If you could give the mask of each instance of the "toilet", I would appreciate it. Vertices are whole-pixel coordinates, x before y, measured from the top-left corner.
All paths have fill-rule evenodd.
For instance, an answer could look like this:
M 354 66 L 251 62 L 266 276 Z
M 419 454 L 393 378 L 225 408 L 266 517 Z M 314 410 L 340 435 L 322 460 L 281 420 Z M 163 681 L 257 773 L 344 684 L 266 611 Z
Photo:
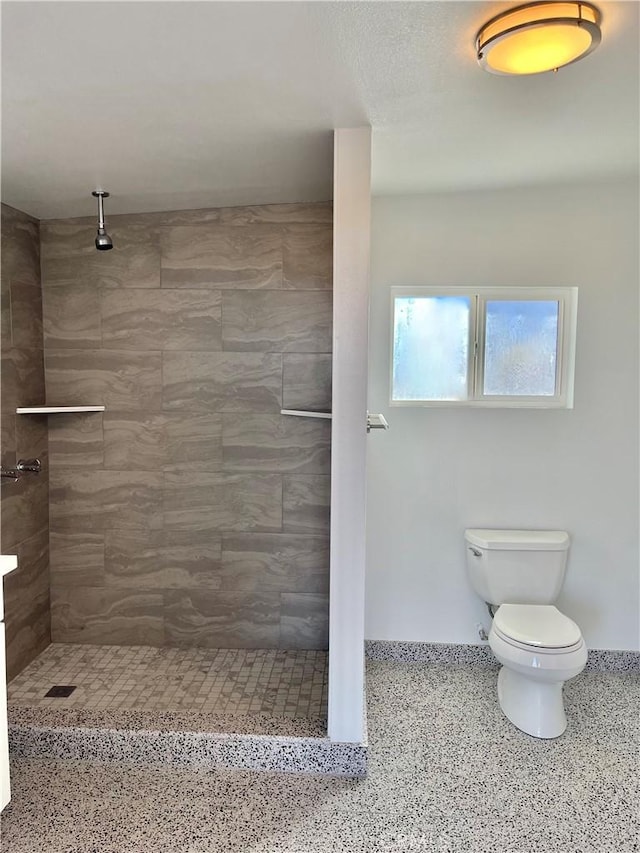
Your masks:
M 553 606 L 564 581 L 570 539 L 566 531 L 467 529 L 465 533 L 466 561 L 470 583 L 478 595 L 488 604 L 496 608 L 489 636 L 489 645 L 501 665 L 497 684 L 499 704 L 506 717 L 519 729 L 537 738 L 554 738 L 563 734 L 567 725 L 562 692 L 564 682 L 578 675 L 586 666 L 587 650 L 579 626 Z

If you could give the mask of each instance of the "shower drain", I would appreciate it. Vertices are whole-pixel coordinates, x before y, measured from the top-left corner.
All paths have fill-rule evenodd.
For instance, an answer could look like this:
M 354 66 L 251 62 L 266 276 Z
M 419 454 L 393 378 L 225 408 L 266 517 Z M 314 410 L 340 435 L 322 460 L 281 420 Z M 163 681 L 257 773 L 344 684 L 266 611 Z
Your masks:
M 45 699 L 46 697 L 55 698 L 64 698 L 68 697 L 73 693 L 77 686 L 63 685 L 54 685 L 45 695 Z

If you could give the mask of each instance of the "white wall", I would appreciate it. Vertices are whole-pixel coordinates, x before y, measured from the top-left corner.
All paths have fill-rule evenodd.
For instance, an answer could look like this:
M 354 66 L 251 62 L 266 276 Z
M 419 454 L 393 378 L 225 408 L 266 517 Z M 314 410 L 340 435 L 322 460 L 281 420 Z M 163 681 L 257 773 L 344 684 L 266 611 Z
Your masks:
M 367 440 L 366 429 L 368 301 L 370 288 L 371 182 L 371 127 L 336 129 L 334 135 L 333 252 L 333 307 L 331 513 L 328 716 L 328 734 L 332 741 L 359 742 L 364 741 L 364 599 L 366 554 L 365 527 Z
M 369 438 L 368 465 L 366 636 L 372 639 L 465 643 L 479 642 L 475 623 L 490 624 L 485 608 L 469 587 L 465 575 L 464 527 L 566 528 L 572 537 L 567 578 L 558 606 L 579 623 L 590 648 L 639 649 L 639 509 L 638 348 L 639 230 L 637 178 L 626 181 L 423 196 L 373 199 L 369 410 L 385 412 L 392 429 Z M 396 285 L 579 286 L 575 403 L 573 410 L 520 410 L 397 408 L 389 406 L 390 326 L 390 287 Z

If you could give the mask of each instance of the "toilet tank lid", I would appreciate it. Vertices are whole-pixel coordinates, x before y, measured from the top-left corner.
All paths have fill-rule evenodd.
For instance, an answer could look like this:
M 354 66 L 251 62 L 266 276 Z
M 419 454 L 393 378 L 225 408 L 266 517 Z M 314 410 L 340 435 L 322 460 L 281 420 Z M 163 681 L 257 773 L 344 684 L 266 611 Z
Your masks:
M 539 530 L 512 530 L 490 529 L 466 529 L 465 534 L 465 540 L 472 545 L 489 550 L 536 550 L 563 551 L 569 549 L 570 539 L 567 531 Z

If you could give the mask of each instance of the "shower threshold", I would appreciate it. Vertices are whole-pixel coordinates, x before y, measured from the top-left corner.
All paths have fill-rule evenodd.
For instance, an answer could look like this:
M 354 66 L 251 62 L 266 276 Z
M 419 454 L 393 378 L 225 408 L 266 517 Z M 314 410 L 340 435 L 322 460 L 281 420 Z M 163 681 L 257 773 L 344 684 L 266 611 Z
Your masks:
M 14 755 L 207 767 L 236 767 L 287 772 L 363 775 L 366 765 L 366 745 L 330 742 L 326 731 L 327 652 L 318 651 L 190 649 L 52 644 L 9 684 L 10 749 Z M 65 696 L 49 696 L 51 689 L 62 686 L 76 688 Z

